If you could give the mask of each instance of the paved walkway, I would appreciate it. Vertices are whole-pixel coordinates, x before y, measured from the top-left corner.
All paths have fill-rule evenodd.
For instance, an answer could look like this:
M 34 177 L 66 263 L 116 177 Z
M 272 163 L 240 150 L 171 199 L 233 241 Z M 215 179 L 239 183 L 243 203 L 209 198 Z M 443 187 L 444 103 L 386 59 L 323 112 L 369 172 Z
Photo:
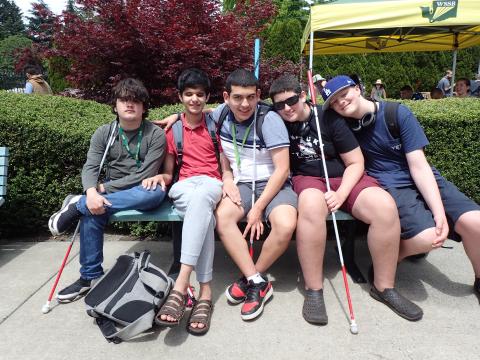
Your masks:
M 228 305 L 223 295 L 224 287 L 239 274 L 217 241 L 214 281 L 215 310 L 210 331 L 205 337 L 194 337 L 185 331 L 186 320 L 177 328 L 168 329 L 156 328 L 151 332 L 130 342 L 114 345 L 106 342 L 90 317 L 85 314 L 83 301 L 55 306 L 49 314 L 42 314 L 41 309 L 46 300 L 56 272 L 67 247 L 67 242 L 46 241 L 38 243 L 30 242 L 6 243 L 0 244 L 0 356 L 1 360 L 20 359 L 143 359 L 298 359 L 480 359 L 480 304 L 472 292 L 472 271 L 461 245 L 451 242 L 454 250 L 442 249 L 417 262 L 405 262 L 400 265 L 397 276 L 399 290 L 424 309 L 424 319 L 416 323 L 406 321 L 368 296 L 368 286 L 350 283 L 354 309 L 360 333 L 355 336 L 350 333 L 343 282 L 332 240 L 327 243 L 325 292 L 329 323 L 326 327 L 309 326 L 300 315 L 303 299 L 300 290 L 303 286 L 297 281 L 299 268 L 294 243 L 268 274 L 274 285 L 274 296 L 261 317 L 252 322 L 243 322 L 239 315 L 240 307 Z M 115 238 L 105 243 L 105 264 L 108 268 L 121 253 L 148 249 L 153 252 L 155 263 L 168 270 L 171 257 L 171 243 L 143 241 L 119 241 Z M 78 278 L 78 243 L 76 243 L 62 277 L 60 288 Z M 359 268 L 365 273 L 370 261 L 365 240 L 357 243 Z

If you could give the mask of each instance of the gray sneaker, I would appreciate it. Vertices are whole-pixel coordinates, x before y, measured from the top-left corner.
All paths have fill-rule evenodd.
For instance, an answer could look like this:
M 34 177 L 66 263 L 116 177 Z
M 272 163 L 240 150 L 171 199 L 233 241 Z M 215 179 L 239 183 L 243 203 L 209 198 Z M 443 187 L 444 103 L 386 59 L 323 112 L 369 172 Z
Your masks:
M 410 321 L 416 321 L 420 320 L 423 316 L 423 312 L 421 308 L 409 300 L 404 297 L 394 288 L 388 288 L 381 292 L 373 285 L 370 291 L 370 295 L 375 299 L 383 303 L 392 309 L 396 313 L 400 316 Z
M 48 224 L 50 231 L 54 237 L 61 234 L 68 230 L 71 226 L 81 218 L 82 214 L 78 210 L 76 206 L 82 195 L 68 195 L 64 200 L 61 209 L 50 217 Z

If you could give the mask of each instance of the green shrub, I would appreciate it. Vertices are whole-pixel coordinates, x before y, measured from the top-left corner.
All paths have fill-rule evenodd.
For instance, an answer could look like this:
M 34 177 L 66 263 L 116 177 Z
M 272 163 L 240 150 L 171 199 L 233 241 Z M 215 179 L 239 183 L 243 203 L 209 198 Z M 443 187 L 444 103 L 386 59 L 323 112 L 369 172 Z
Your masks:
M 68 193 L 78 193 L 82 190 L 80 172 L 86 157 L 90 138 L 96 128 L 114 119 L 109 106 L 89 101 L 85 101 L 55 96 L 45 96 L 16 94 L 0 91 L 0 146 L 8 146 L 10 150 L 10 160 L 7 197 L 7 202 L 0 210 L 0 231 L 4 234 L 13 235 L 28 234 L 47 230 L 47 222 L 50 215 L 57 210 L 63 199 Z M 432 101 L 412 101 L 406 102 L 419 118 L 431 142 L 427 149 L 429 159 L 446 177 L 457 185 L 460 189 L 480 203 L 480 154 L 479 150 L 480 126 L 480 101 L 476 99 L 447 99 Z M 162 118 L 181 109 L 177 104 L 151 110 L 150 119 Z M 153 228 L 151 224 L 146 227 L 142 226 L 129 226 L 130 231 L 138 235 L 144 235 L 151 232 Z

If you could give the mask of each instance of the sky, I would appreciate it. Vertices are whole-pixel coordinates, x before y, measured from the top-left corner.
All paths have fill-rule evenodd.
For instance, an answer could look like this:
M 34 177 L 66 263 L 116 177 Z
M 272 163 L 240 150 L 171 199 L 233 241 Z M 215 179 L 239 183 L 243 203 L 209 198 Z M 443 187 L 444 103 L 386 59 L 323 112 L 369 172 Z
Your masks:
M 45 0 L 43 1 L 47 4 L 51 11 L 58 15 L 59 14 L 65 9 L 67 1 L 65 0 Z M 14 2 L 21 10 L 24 17 L 27 16 L 31 16 L 30 12 L 31 8 L 31 3 L 37 1 L 31 0 L 14 0 Z

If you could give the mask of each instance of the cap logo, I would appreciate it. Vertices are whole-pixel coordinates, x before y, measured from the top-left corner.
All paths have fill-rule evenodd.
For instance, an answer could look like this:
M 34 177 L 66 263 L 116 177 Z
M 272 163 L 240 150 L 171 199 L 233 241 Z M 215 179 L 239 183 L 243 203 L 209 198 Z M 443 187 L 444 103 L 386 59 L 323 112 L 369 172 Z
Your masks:
M 329 96 L 331 94 L 331 90 L 327 88 L 324 88 L 324 94 L 325 92 L 326 96 Z

